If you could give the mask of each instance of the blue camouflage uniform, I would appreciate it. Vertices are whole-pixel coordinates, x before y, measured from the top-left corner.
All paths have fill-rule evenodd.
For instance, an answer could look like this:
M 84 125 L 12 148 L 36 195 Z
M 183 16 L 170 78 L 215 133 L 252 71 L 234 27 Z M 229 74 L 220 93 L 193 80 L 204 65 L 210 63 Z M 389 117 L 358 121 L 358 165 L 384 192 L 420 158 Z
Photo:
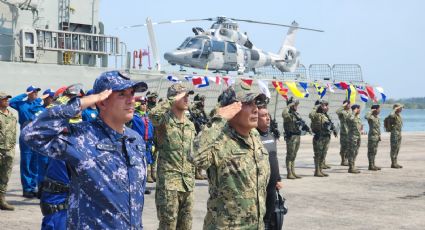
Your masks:
M 98 111 L 97 109 L 89 108 L 91 107 L 84 109 L 82 112 L 82 120 L 85 121 L 92 121 L 96 119 L 98 115 Z
M 67 210 L 68 206 L 67 202 L 69 193 L 69 184 L 70 182 L 66 165 L 64 161 L 55 159 L 50 159 L 46 172 L 46 177 L 43 183 L 43 190 L 41 194 L 40 204 L 42 208 L 43 217 L 41 229 L 44 230 L 62 229 L 66 229 L 67 221 Z
M 20 164 L 21 182 L 24 192 L 34 192 L 37 190 L 38 180 L 38 154 L 34 154 L 28 146 L 24 142 L 21 137 L 19 139 L 19 144 L 21 156 Z M 39 98 L 31 101 L 23 99 L 27 98 L 27 94 L 23 93 L 10 99 L 9 103 L 10 107 L 11 107 L 18 111 L 18 119 L 21 129 L 35 118 L 37 114 L 42 111 L 42 100 Z M 33 87 L 34 89 L 38 89 Z
M 21 134 L 31 148 L 52 158 L 65 161 L 68 166 L 70 175 L 70 190 L 67 225 L 68 229 L 143 229 L 142 216 L 146 178 L 146 163 L 144 151 L 145 147 L 143 139 L 134 131 L 126 127 L 122 134 L 110 128 L 101 118 L 91 122 L 85 122 L 70 124 L 68 120 L 81 112 L 80 99 L 74 98 L 68 104 L 56 106 L 44 112 L 32 123 L 26 126 Z M 116 71 L 110 71 L 102 74 L 95 82 L 95 94 L 109 88 L 114 91 L 126 89 L 137 85 Z

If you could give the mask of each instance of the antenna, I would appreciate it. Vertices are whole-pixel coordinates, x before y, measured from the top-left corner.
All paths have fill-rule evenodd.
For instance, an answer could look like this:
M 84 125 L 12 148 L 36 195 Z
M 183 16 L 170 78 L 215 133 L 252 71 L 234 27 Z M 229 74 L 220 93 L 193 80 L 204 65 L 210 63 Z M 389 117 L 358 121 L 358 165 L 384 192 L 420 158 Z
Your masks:
M 150 43 L 152 48 L 152 53 L 153 57 L 154 65 L 155 70 L 160 71 L 160 62 L 158 52 L 155 35 L 154 32 L 152 22 L 150 18 L 148 17 L 146 20 L 146 24 L 149 36 Z

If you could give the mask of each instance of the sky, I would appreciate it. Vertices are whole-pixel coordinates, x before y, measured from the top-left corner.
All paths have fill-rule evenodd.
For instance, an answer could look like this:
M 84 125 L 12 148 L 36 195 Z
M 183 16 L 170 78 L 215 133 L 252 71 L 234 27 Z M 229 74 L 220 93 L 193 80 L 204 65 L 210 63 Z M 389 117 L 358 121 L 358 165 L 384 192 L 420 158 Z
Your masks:
M 126 42 L 129 52 L 141 48 L 146 49 L 149 43 L 147 31 L 144 27 L 128 29 L 116 29 L 122 26 L 145 23 L 146 18 L 150 17 L 154 22 L 181 19 L 205 18 L 221 16 L 286 24 L 290 24 L 294 19 L 302 27 L 322 29 L 324 33 L 301 31 L 297 33 L 296 47 L 301 53 L 301 63 L 307 67 L 312 64 L 360 64 L 364 81 L 375 86 L 382 86 L 389 98 L 425 97 L 424 87 L 425 83 L 425 70 L 422 66 L 425 59 L 425 1 L 417 0 L 301 0 L 294 1 L 280 0 L 245 1 L 228 1 L 220 0 L 210 1 L 188 0 L 175 1 L 157 0 L 153 1 L 139 0 L 101 0 L 99 17 L 105 26 L 105 34 L 119 36 L 121 41 Z M 181 44 L 186 37 L 193 35 L 192 27 L 201 27 L 205 29 L 211 27 L 211 22 L 192 22 L 190 23 L 160 25 L 154 27 L 160 54 L 174 49 Z M 239 23 L 240 31 L 246 32 L 255 46 L 266 51 L 277 52 L 287 32 L 287 28 L 245 23 Z

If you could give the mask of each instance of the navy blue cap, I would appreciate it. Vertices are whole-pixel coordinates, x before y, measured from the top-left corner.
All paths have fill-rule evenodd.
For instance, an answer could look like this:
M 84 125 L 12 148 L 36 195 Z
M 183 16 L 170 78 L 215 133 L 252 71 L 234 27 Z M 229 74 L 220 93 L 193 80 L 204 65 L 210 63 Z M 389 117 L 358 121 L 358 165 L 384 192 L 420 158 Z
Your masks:
M 126 74 L 119 71 L 109 71 L 101 74 L 95 81 L 93 87 L 94 94 L 97 94 L 104 91 L 105 90 L 112 89 L 112 91 L 119 91 L 124 90 L 130 88 L 134 88 L 135 92 L 142 92 L 146 91 L 148 87 L 146 83 L 144 82 L 135 82 L 131 80 L 130 79 Z
M 360 105 L 356 104 L 355 104 L 351 106 L 351 109 L 354 110 L 358 108 L 359 109 L 360 109 Z
M 47 89 L 43 92 L 43 96 L 46 95 L 48 95 L 50 97 L 54 97 L 55 93 L 55 91 L 54 93 L 51 89 Z
M 27 92 L 33 92 L 37 91 L 37 92 L 41 90 L 40 88 L 37 88 L 31 85 L 31 86 L 28 87 L 26 91 Z

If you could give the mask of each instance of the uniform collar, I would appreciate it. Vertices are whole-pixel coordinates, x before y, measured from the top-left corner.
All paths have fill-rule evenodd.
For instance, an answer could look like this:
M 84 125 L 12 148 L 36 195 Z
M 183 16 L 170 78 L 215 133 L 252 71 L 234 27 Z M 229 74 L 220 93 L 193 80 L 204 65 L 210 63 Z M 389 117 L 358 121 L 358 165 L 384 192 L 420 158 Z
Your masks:
M 0 110 L 0 113 L 6 116 L 10 116 L 13 114 L 9 111 L 11 110 L 6 109 L 8 112 L 8 114 L 7 114 Z
M 246 137 L 242 136 L 238 133 L 237 133 L 235 129 L 230 126 L 228 122 L 225 127 L 227 132 L 232 139 L 236 139 L 241 141 L 246 145 L 253 149 L 254 147 L 249 139 L 252 138 L 252 142 L 254 140 L 253 136 L 255 135 L 253 129 L 250 131 L 248 136 Z
M 124 127 L 124 131 L 123 134 L 121 134 L 113 129 L 109 126 L 101 119 L 96 119 L 96 121 L 103 130 L 106 135 L 113 141 L 115 141 L 123 138 L 123 136 L 125 136 L 128 131 L 126 127 Z

